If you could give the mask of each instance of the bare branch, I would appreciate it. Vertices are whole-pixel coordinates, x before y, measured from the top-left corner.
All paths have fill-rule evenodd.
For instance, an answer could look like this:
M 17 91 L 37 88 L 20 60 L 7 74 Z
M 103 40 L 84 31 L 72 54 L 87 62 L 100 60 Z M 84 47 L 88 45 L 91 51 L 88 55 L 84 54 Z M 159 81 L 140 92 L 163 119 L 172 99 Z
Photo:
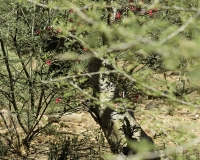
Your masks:
M 186 12 L 200 12 L 200 9 L 198 8 L 193 8 L 195 7 L 189 8 L 185 8 L 177 6 L 173 5 L 175 6 L 159 6 L 160 9 L 169 10 L 183 11 Z
M 63 8 L 59 7 L 52 6 L 50 7 L 49 5 L 43 4 L 33 0 L 27 0 L 27 1 L 42 7 L 45 8 L 49 8 L 57 10 L 64 10 L 73 9 L 74 12 L 81 18 L 86 22 L 92 25 L 94 25 L 96 23 L 93 19 L 89 17 L 84 13 L 82 12 L 80 8 L 75 5 L 76 4 L 70 3 L 69 2 L 68 7 L 61 7 Z
M 119 71 L 113 70 L 109 71 L 102 71 L 96 72 L 84 73 L 82 74 L 69 76 L 56 78 L 57 79 L 53 79 L 46 81 L 40 81 L 45 84 L 46 84 L 54 82 L 60 82 L 67 79 L 75 78 L 80 77 L 87 76 L 91 77 L 92 75 L 105 74 L 113 73 L 117 73 Z
M 198 13 L 197 13 L 192 17 L 187 20 L 185 24 L 184 24 L 179 28 L 170 34 L 165 38 L 162 39 L 159 43 L 159 45 L 161 45 L 165 43 L 180 33 L 185 30 L 185 28 L 189 26 L 189 24 L 191 24 L 194 20 L 200 13 L 199 11 Z

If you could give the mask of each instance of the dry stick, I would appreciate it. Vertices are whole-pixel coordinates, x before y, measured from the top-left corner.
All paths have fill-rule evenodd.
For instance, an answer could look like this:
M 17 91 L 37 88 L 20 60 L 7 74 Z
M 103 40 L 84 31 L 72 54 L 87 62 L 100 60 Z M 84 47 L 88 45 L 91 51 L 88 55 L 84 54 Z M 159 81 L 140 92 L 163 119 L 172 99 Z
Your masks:
M 9 64 L 8 59 L 4 46 L 2 39 L 1 40 L 1 44 L 2 50 L 4 57 L 5 62 L 7 67 L 8 73 L 10 73 L 9 75 L 10 79 L 9 77 L 10 81 L 10 86 L 13 86 L 14 89 L 14 82 L 12 76 L 13 78 L 12 73 L 13 72 L 11 72 Z M 18 146 L 19 147 L 20 142 L 20 138 L 18 133 L 17 128 L 12 116 L 12 114 L 10 111 L 9 115 L 10 113 L 9 117 L 10 115 L 11 124 L 12 122 L 15 130 L 18 143 L 17 142 Z M 9 132 L 11 132 L 10 128 L 6 122 L 4 117 L 3 114 L 1 115 L 3 120 L 4 120 L 4 124 L 5 124 L 7 129 L 8 129 Z M 7 98 L 11 103 L 13 103 L 13 95 L 11 95 L 11 98 L 9 95 L 9 94 L 6 95 L 10 98 Z M 11 136 L 11 141 L 12 139 L 12 134 Z M 20 120 L 19 123 L 21 122 Z M 6 57 L 6 61 L 5 59 Z M 14 101 L 15 99 L 14 97 Z M 14 94 L 14 91 L 13 92 Z M 15 97 L 15 94 L 14 96 Z
M 45 112 L 51 101 L 54 97 L 56 94 L 55 92 L 52 92 L 49 94 L 48 95 L 45 99 L 46 105 L 43 110 L 40 116 L 39 115 L 35 118 L 39 118 L 35 121 L 35 124 L 30 128 L 29 132 L 26 137 L 26 141 L 28 142 L 32 140 L 34 136 L 38 134 L 41 129 L 40 128 L 35 130 L 34 130 L 37 126 L 41 120 Z M 49 101 L 47 103 L 47 99 L 50 97 Z M 41 104 L 42 106 L 44 105 L 42 104 Z M 44 93 L 43 94 L 44 96 Z
M 4 44 L 2 39 L 0 39 L 0 43 L 1 45 L 2 51 L 4 58 L 5 63 L 7 70 L 9 78 L 10 87 L 11 93 L 11 100 L 12 98 L 11 102 L 14 108 L 17 113 L 17 118 L 19 122 L 20 126 L 21 126 L 25 133 L 27 133 L 27 131 L 23 124 L 19 115 L 16 101 L 15 90 L 13 76 L 10 68 L 9 63 L 8 57 L 4 47 Z
M 39 116 L 40 111 L 42 107 L 42 102 L 45 91 L 43 87 L 42 86 L 41 94 L 40 92 L 39 102 L 37 107 L 36 118 Z
M 74 75 L 63 77 L 58 78 L 44 81 L 42 80 L 41 82 L 45 84 L 47 84 L 53 82 L 59 82 L 64 80 L 71 79 L 79 77 L 87 76 L 91 77 L 93 75 L 102 74 L 117 73 L 117 71 L 116 70 L 112 70 L 110 71 L 106 71 L 92 72 L 86 73 L 75 75 Z
M 31 134 L 28 134 L 30 135 L 26 137 L 26 141 L 28 142 L 32 140 L 34 137 L 35 136 L 37 136 L 40 132 L 41 131 L 52 124 L 54 122 L 62 117 L 65 113 L 66 112 L 62 112 L 56 119 L 49 122 L 44 126 L 36 129 L 37 130 L 32 130 Z M 40 121 L 46 110 L 48 105 L 49 105 L 50 101 L 46 104 L 46 107 L 43 111 L 43 112 L 40 117 L 37 121 L 37 125 L 36 123 L 35 126 L 34 126 L 35 128 Z
M 200 8 L 196 8 L 192 7 L 193 8 L 186 8 L 180 7 L 173 5 L 175 6 L 159 6 L 159 9 L 170 10 L 182 11 L 187 12 L 200 12 Z

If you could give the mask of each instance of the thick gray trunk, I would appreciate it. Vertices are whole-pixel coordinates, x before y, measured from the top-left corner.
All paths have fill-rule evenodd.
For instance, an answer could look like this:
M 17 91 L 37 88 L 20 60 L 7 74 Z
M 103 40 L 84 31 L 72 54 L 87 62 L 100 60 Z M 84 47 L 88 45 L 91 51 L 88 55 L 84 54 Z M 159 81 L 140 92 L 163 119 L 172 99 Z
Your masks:
M 91 110 L 94 115 L 95 119 L 99 124 L 102 129 L 107 140 L 113 153 L 118 154 L 122 152 L 125 155 L 138 153 L 137 152 L 138 149 L 132 149 L 129 144 L 134 143 L 140 143 L 143 139 L 147 141 L 152 147 L 152 151 L 154 145 L 153 140 L 143 131 L 141 127 L 136 121 L 134 117 L 134 113 L 125 110 L 118 112 L 116 107 L 114 106 L 112 102 L 116 97 L 116 90 L 117 88 L 116 83 L 116 79 L 118 75 L 115 73 L 111 73 L 109 74 L 101 74 L 93 75 L 92 78 L 93 85 L 94 95 L 99 100 L 99 104 L 95 104 L 95 103 L 91 106 Z M 89 68 L 89 72 L 108 71 L 112 69 L 112 67 L 106 64 L 102 61 L 96 58 L 95 58 L 90 61 Z

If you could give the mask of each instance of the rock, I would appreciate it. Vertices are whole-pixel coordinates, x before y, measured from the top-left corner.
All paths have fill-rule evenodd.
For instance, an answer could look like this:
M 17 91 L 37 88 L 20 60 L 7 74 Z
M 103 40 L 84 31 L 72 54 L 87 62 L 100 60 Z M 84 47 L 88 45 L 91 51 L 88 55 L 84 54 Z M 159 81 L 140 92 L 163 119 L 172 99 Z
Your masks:
M 11 128 L 18 127 L 20 126 L 16 115 L 12 113 L 8 110 L 7 109 L 4 109 L 0 110 L 0 127 Z
M 64 114 L 61 118 L 57 118 L 60 116 L 58 114 L 52 115 L 48 115 L 48 122 L 53 121 L 56 123 L 59 123 L 61 121 L 66 122 L 81 123 L 83 118 L 83 115 L 82 114 L 74 113 L 70 113 L 72 114 L 66 113 L 68 114 Z
M 59 120 L 59 121 L 63 121 L 68 122 L 78 123 L 82 122 L 82 114 L 73 113 L 71 114 L 67 114 L 62 116 Z
M 47 115 L 48 119 L 48 123 L 49 122 L 59 123 L 58 117 L 60 116 L 56 114 L 52 115 Z
M 199 119 L 200 117 L 200 115 L 198 114 L 191 114 L 189 117 L 190 119 L 195 120 Z
M 146 105 L 145 109 L 148 110 L 155 109 L 153 108 L 158 108 L 158 104 L 155 103 L 155 102 L 151 102 L 147 105 Z

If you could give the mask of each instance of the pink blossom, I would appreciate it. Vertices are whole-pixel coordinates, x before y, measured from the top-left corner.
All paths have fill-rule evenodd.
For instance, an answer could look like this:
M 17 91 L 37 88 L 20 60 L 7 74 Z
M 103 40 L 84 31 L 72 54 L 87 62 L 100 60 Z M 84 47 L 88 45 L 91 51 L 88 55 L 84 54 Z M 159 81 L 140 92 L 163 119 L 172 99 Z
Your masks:
M 135 7 L 134 6 L 130 6 L 130 10 L 133 11 L 135 11 Z
M 61 31 L 62 30 L 58 29 L 56 31 L 57 34 L 61 33 Z
M 118 19 L 122 18 L 121 17 L 121 13 L 119 12 L 118 11 L 115 18 Z
M 51 27 L 47 27 L 46 30 L 49 31 L 51 30 Z
M 148 12 L 149 16 L 152 16 L 153 14 L 153 10 L 151 8 Z
M 135 96 L 136 99 L 139 99 L 139 95 L 137 93 Z
M 84 52 L 87 52 L 89 50 L 85 47 L 83 47 Z
M 55 103 L 59 103 L 61 100 L 61 98 L 59 96 L 55 101 Z
M 37 30 L 36 33 L 38 35 L 42 32 L 39 30 Z
M 46 63 L 49 67 L 51 65 L 51 61 L 49 60 L 47 60 Z

